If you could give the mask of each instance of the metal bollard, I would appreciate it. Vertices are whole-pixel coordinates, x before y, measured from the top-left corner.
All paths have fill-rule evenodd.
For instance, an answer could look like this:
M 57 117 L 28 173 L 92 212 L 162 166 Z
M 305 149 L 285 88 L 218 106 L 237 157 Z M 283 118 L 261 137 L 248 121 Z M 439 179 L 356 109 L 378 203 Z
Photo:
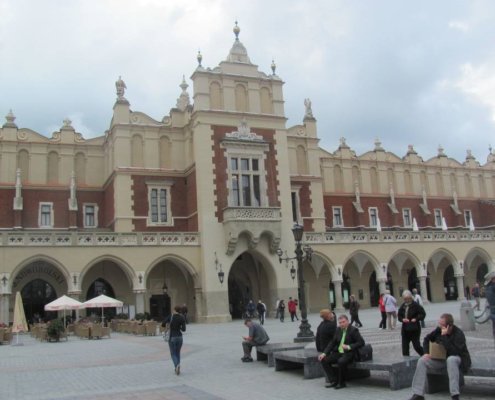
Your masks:
M 462 301 L 460 308 L 460 324 L 463 331 L 475 331 L 476 329 L 474 315 L 473 307 L 469 301 L 465 300 L 466 301 Z

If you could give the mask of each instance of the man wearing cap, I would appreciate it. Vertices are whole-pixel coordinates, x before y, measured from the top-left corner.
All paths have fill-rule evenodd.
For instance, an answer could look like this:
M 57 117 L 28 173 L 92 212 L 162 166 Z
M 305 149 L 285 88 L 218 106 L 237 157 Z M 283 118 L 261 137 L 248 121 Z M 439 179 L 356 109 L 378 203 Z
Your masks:
M 485 278 L 485 296 L 490 307 L 490 317 L 492 321 L 492 331 L 494 339 L 494 345 L 495 343 L 495 271 L 491 271 L 485 275 L 484 280 Z

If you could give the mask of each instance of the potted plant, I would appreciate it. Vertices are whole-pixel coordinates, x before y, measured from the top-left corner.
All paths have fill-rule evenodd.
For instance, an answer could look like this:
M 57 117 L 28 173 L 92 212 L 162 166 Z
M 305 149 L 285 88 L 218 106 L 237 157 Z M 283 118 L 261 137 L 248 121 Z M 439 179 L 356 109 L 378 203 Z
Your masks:
M 63 333 L 65 332 L 65 328 L 62 320 L 58 319 L 55 319 L 50 321 L 48 326 L 47 329 L 47 334 L 50 341 L 52 340 L 59 341 L 62 334 Z

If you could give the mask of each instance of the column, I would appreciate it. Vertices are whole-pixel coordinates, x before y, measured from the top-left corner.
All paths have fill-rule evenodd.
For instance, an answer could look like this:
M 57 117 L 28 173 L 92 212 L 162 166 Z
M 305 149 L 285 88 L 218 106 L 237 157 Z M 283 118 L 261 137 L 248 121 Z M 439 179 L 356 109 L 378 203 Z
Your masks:
M 385 293 L 386 289 L 386 285 L 387 279 L 386 277 L 384 278 L 380 278 L 377 280 L 379 285 L 379 292 L 380 294 Z
M 343 306 L 342 289 L 342 281 L 343 280 L 339 279 L 338 280 L 334 280 L 332 281 L 334 285 L 335 303 L 336 303 L 335 310 L 333 311 L 340 312 L 344 312 L 345 310 Z
M 427 277 L 425 276 L 419 276 L 418 279 L 419 279 L 420 287 L 420 294 L 422 298 L 424 304 L 428 304 L 430 302 L 430 298 L 429 300 L 428 296 L 426 281 Z
M 195 296 L 194 294 L 195 306 L 195 310 L 194 321 L 198 322 L 203 315 L 203 305 L 202 307 L 203 297 L 202 290 L 199 286 L 194 288 Z
M 456 279 L 456 284 L 458 292 L 458 300 L 465 300 L 465 292 L 464 287 L 463 274 L 458 274 L 460 275 L 455 275 Z
M 144 313 L 145 311 L 144 291 L 138 290 L 140 291 L 135 291 L 135 296 L 136 302 L 135 300 L 136 310 L 136 314 L 139 313 Z
M 9 314 L 10 298 L 11 294 L 9 293 L 3 293 L 0 297 L 0 322 L 1 322 L 5 323 L 8 327 L 10 318 Z

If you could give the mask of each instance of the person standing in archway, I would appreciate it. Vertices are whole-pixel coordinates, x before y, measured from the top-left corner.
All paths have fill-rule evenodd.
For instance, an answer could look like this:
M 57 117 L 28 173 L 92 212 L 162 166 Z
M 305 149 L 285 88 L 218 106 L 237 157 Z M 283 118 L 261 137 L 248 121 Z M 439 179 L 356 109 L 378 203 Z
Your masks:
M 285 303 L 283 299 L 282 298 L 279 302 L 278 309 L 278 313 L 280 320 L 280 322 L 284 322 L 285 307 Z

